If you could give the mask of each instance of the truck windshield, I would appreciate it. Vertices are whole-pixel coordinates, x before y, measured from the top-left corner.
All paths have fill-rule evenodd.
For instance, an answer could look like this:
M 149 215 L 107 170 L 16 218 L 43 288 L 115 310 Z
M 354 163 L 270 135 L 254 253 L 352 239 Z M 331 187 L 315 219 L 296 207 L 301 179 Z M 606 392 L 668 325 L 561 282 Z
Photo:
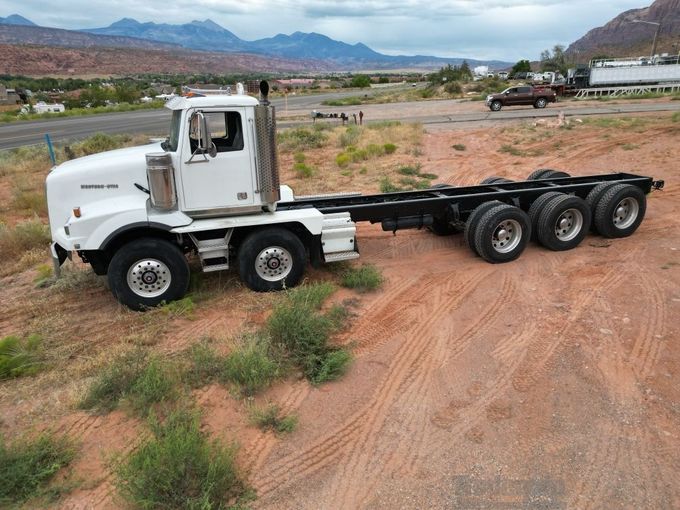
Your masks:
M 174 152 L 176 151 L 178 146 L 181 117 L 182 110 L 174 110 L 172 115 L 170 135 L 162 145 L 162 147 L 165 151 Z

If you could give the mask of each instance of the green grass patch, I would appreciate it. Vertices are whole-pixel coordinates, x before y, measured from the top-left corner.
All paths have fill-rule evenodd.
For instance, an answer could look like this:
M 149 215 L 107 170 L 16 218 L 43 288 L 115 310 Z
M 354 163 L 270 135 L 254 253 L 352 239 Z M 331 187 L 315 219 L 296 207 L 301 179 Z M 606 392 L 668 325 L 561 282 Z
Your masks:
M 47 484 L 60 469 L 69 465 L 75 455 L 75 449 L 69 440 L 45 433 L 37 438 L 17 441 L 9 445 L 0 437 L 0 506 L 7 504 L 20 504 L 33 497 L 39 497 L 45 492 Z
M 283 415 L 279 406 L 273 404 L 269 404 L 263 407 L 253 405 L 249 410 L 250 421 L 259 428 L 265 431 L 270 431 L 278 434 L 289 433 L 294 431 L 298 423 L 298 419 L 296 415 Z
M 675 112 L 671 117 L 671 121 L 674 122 L 680 122 L 680 112 Z
M 419 176 L 420 178 L 430 180 L 435 179 L 439 176 L 438 175 L 430 173 L 420 173 Z
M 377 267 L 371 264 L 365 264 L 360 266 L 350 266 L 341 274 L 341 284 L 345 287 L 354 289 L 360 292 L 367 292 L 376 290 L 382 286 L 384 279 Z
M 330 100 L 326 100 L 321 103 L 322 105 L 331 106 L 357 106 L 363 104 L 364 100 L 361 97 L 355 96 L 348 97 Z
M 344 132 L 340 134 L 338 141 L 340 147 L 344 148 L 350 146 L 356 145 L 359 140 L 361 136 L 362 130 L 359 126 L 348 126 Z
M 80 408 L 94 410 L 100 412 L 108 412 L 116 408 L 122 399 L 127 399 L 138 414 L 146 415 L 155 403 L 173 401 L 179 396 L 179 374 L 177 369 L 170 363 L 157 357 L 152 357 L 139 348 L 122 354 L 115 358 L 105 367 L 101 371 L 92 383 L 80 403 Z
M 164 304 L 157 309 L 157 313 L 174 318 L 178 318 L 182 317 L 187 318 L 192 318 L 195 310 L 195 304 L 191 296 L 184 297 L 184 298 Z
M 246 395 L 252 395 L 267 387 L 277 378 L 281 375 L 282 371 L 281 365 L 272 352 L 272 347 L 268 339 L 262 335 L 257 336 L 251 335 L 242 337 L 239 345 L 225 358 L 221 375 L 224 381 L 237 385 L 242 393 Z
M 403 166 L 398 168 L 397 171 L 399 174 L 409 176 L 416 176 L 420 174 L 420 165 L 416 165 L 414 166 Z
M 394 127 L 400 126 L 403 124 L 399 121 L 377 121 L 367 125 L 367 128 L 371 130 L 383 130 L 388 129 Z
M 306 157 L 304 153 L 300 152 L 296 152 L 293 157 L 295 163 L 303 163 L 306 161 Z
M 338 376 L 342 373 L 341 369 L 349 363 L 350 357 L 334 354 L 342 349 L 331 347 L 328 342 L 330 335 L 343 327 L 345 315 L 340 313 L 336 307 L 326 314 L 321 311 L 322 304 L 334 290 L 333 285 L 326 283 L 304 285 L 288 291 L 284 300 L 276 305 L 267 322 L 267 330 L 273 342 L 284 347 L 292 360 L 302 371 L 306 378 L 316 385 Z
M 459 151 L 464 151 L 466 150 L 466 146 L 463 144 L 453 144 L 452 147 L 454 150 Z
M 622 149 L 627 151 L 634 150 L 638 149 L 639 147 L 638 145 L 629 143 L 626 143 L 621 146 Z
M 224 368 L 224 357 L 217 354 L 214 349 L 209 346 L 208 339 L 191 346 L 186 354 L 188 361 L 183 373 L 183 379 L 190 387 L 195 388 L 201 387 L 214 382 L 220 381 Z
M 39 335 L 32 335 L 25 338 L 20 338 L 16 336 L 9 336 L 5 337 L 0 340 L 0 380 L 10 378 L 32 375 L 39 371 L 42 363 L 41 346 L 42 341 Z
M 0 122 L 10 122 L 17 121 L 36 120 L 59 117 L 72 117 L 93 115 L 107 113 L 132 111 L 148 109 L 162 109 L 164 105 L 164 101 L 154 101 L 150 103 L 131 104 L 129 103 L 121 103 L 117 105 L 96 107 L 92 108 L 75 108 L 69 109 L 63 112 L 44 114 L 32 113 L 20 115 L 12 114 L 13 115 L 5 114 L 0 115 Z
M 397 146 L 395 144 L 391 143 L 386 143 L 383 145 L 384 153 L 387 154 L 392 154 L 397 150 Z
M 237 468 L 235 458 L 237 449 L 234 445 L 226 446 L 215 440 L 210 440 L 205 432 L 201 431 L 199 416 L 195 411 L 179 410 L 169 415 L 161 424 L 153 415 L 149 421 L 154 436 L 144 443 L 116 467 L 116 485 L 122 496 L 135 507 L 150 509 L 224 509 L 248 496 L 248 488 Z

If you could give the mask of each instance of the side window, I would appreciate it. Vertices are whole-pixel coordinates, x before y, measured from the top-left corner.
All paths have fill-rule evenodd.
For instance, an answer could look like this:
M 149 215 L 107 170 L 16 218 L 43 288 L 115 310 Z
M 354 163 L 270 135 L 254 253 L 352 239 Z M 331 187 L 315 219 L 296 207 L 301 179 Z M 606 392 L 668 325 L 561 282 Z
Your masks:
M 524 93 L 522 94 L 530 93 L 531 89 L 530 87 L 519 87 L 518 90 L 519 93 Z
M 514 93 L 517 93 L 518 89 L 516 88 L 511 88 L 507 91 L 512 94 Z
M 244 149 L 243 132 L 240 112 L 227 112 L 205 112 L 205 115 L 210 133 L 211 138 L 218 152 L 240 151 Z M 197 145 L 197 135 L 195 129 L 190 129 L 190 142 L 193 151 Z

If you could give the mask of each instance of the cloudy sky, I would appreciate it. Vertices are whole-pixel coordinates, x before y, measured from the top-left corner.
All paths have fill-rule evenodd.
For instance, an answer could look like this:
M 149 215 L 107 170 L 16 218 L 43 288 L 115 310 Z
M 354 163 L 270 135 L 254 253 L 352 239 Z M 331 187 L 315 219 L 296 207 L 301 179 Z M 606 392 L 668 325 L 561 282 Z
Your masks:
M 602 25 L 622 11 L 649 5 L 652 0 L 352 0 L 148 0 L 142 2 L 138 0 L 70 0 L 56 4 L 51 0 L 0 0 L 0 16 L 18 13 L 40 25 L 71 29 L 107 26 L 122 17 L 130 17 L 143 22 L 150 21 L 177 24 L 209 18 L 246 40 L 273 36 L 278 33 L 307 32 L 315 31 L 349 43 L 363 42 L 375 50 L 389 54 L 417 54 L 515 61 L 521 58 L 537 59 L 542 50 L 558 44 L 567 45 L 583 35 L 590 29 Z

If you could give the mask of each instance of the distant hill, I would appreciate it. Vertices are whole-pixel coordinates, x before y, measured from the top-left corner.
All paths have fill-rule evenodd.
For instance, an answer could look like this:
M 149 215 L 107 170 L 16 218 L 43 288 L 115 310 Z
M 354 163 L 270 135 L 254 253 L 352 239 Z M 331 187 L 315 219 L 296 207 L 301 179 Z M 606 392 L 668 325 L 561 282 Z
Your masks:
M 651 6 L 638 9 L 634 9 L 623 12 L 603 26 L 590 30 L 587 34 L 570 45 L 565 52 L 573 56 L 580 62 L 586 62 L 596 55 L 605 55 L 615 57 L 636 57 L 650 54 L 656 26 L 645 23 L 634 23 L 633 20 L 641 20 L 653 22 L 661 22 L 657 45 L 657 53 L 678 53 L 680 48 L 672 45 L 680 43 L 680 0 L 656 0 Z
M 37 26 L 36 24 L 29 20 L 17 14 L 13 14 L 5 18 L 0 17 L 0 24 L 16 25 L 29 26 Z
M 450 64 L 460 65 L 465 59 L 461 58 L 442 58 L 431 56 L 391 56 L 378 53 L 362 43 L 352 45 L 332 39 L 322 34 L 297 32 L 290 35 L 280 34 L 273 37 L 247 42 L 211 20 L 197 21 L 181 25 L 157 24 L 152 22 L 142 23 L 130 18 L 125 18 L 106 27 L 82 30 L 94 34 L 134 37 L 177 44 L 186 48 L 211 51 L 254 53 L 292 59 L 317 59 L 329 62 L 339 69 L 416 67 L 429 68 Z M 504 68 L 512 63 L 497 61 L 481 61 L 473 59 L 467 59 L 470 66 L 487 65 L 493 68 Z

